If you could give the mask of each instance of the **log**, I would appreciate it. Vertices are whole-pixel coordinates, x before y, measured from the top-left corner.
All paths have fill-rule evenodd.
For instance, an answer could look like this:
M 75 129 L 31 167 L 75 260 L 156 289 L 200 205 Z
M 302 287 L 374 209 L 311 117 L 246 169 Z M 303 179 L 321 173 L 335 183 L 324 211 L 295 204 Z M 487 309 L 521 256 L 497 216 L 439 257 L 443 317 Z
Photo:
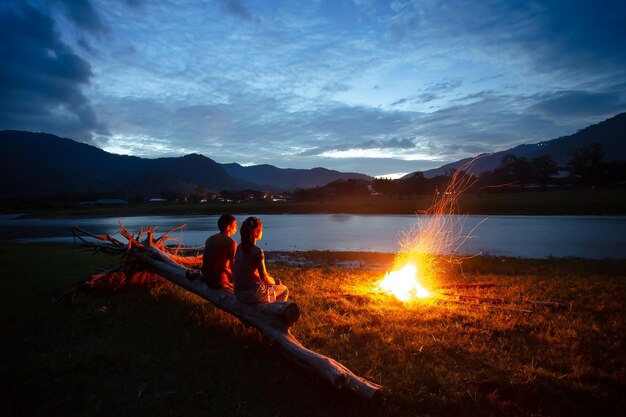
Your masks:
M 152 238 L 152 232 L 148 230 L 146 239 L 141 243 L 126 231 L 122 226 L 122 235 L 129 240 L 127 246 L 108 236 L 104 237 L 92 234 L 75 227 L 72 232 L 86 246 L 95 251 L 102 250 L 108 253 L 119 253 L 127 259 L 127 269 L 134 271 L 146 271 L 160 276 L 210 302 L 218 308 L 238 318 L 244 325 L 256 328 L 262 336 L 276 347 L 290 360 L 306 370 L 319 376 L 338 389 L 345 389 L 365 399 L 376 399 L 381 397 L 381 386 L 355 374 L 342 364 L 330 358 L 306 348 L 292 336 L 288 329 L 298 320 L 300 313 L 298 305 L 292 302 L 277 302 L 266 304 L 248 305 L 240 302 L 231 291 L 224 289 L 213 289 L 200 280 L 189 281 L 186 277 L 189 269 L 181 265 L 178 252 L 170 253 L 162 247 L 162 240 Z M 101 244 L 91 242 L 85 236 L 106 242 L 106 251 Z M 192 262 L 181 262 L 188 265 Z
M 248 324 L 256 327 L 262 323 L 270 324 L 279 328 L 287 329 L 298 320 L 300 313 L 298 305 L 291 302 L 278 302 L 266 304 L 250 305 L 241 303 L 231 291 L 224 289 L 213 289 L 199 279 L 192 281 L 186 278 L 188 269 L 172 260 L 164 253 L 153 245 L 144 245 L 140 252 L 137 248 L 133 252 L 133 257 L 149 272 L 156 274 L 212 303 L 217 307 L 233 315 Z

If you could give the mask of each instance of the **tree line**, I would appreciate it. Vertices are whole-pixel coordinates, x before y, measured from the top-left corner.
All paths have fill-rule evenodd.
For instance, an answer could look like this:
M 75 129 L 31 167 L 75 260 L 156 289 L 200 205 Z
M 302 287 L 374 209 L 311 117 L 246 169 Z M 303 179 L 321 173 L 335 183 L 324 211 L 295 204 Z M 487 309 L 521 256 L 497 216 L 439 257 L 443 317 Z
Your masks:
M 371 182 L 357 179 L 337 180 L 323 186 L 304 189 L 297 189 L 292 192 L 282 192 L 276 201 L 273 196 L 258 190 L 223 190 L 219 192 L 212 192 L 200 185 L 190 191 L 178 190 L 164 190 L 156 195 L 137 192 L 130 194 L 117 191 L 102 192 L 90 191 L 66 192 L 45 196 L 27 196 L 3 201 L 1 205 L 6 207 L 35 206 L 64 206 L 79 201 L 107 198 L 125 198 L 132 203 L 148 203 L 152 197 L 160 197 L 170 203 L 195 204 L 208 202 L 277 201 L 316 201 L 369 196 L 373 194 L 389 197 L 405 198 L 416 195 L 432 195 L 445 190 L 455 172 L 451 170 L 444 175 L 426 178 L 422 172 L 417 172 L 407 178 L 393 180 L 389 179 L 375 179 Z M 468 191 L 508 191 L 532 188 L 550 189 L 555 188 L 618 186 L 626 186 L 626 161 L 606 161 L 603 147 L 600 143 L 583 146 L 569 153 L 569 159 L 562 167 L 552 157 L 546 154 L 530 159 L 509 154 L 501 158 L 499 166 L 492 170 L 483 172 L 477 177 L 471 178 L 472 186 Z
M 605 186 L 624 181 L 626 176 L 626 161 L 616 161 L 606 162 L 602 144 L 595 143 L 581 147 L 569 153 L 569 158 L 564 166 L 559 166 L 555 160 L 547 154 L 541 155 L 531 160 L 523 157 L 517 157 L 513 155 L 508 155 L 502 158 L 500 166 L 492 171 L 483 172 L 480 176 L 481 185 L 516 184 L 528 184 L 546 187 L 550 185 L 573 186 Z M 564 172 L 566 175 L 556 175 Z
M 603 146 L 599 144 L 589 144 L 581 147 L 568 154 L 569 158 L 565 165 L 561 166 L 547 153 L 531 159 L 510 154 L 503 157 L 498 167 L 492 170 L 483 172 L 477 177 L 471 178 L 472 186 L 469 191 L 483 191 L 494 190 L 507 191 L 531 188 L 559 188 L 613 186 L 626 183 L 626 161 L 606 162 Z M 406 197 L 414 195 L 431 195 L 445 190 L 455 172 L 451 170 L 444 175 L 426 178 L 422 172 L 417 172 L 408 178 L 396 179 L 376 179 L 371 183 L 360 180 L 338 180 L 321 187 L 295 190 L 293 194 L 294 200 L 320 200 L 341 197 L 356 197 L 374 194 L 392 197 Z M 464 171 L 456 174 L 471 175 Z

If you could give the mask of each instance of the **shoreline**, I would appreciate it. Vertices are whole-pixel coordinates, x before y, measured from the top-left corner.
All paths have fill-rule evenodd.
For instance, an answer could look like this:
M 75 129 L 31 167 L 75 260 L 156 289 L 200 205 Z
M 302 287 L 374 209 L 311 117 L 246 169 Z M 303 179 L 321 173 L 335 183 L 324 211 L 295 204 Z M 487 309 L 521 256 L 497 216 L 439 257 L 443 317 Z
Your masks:
M 28 204 L 6 203 L 0 210 L 1 215 L 9 215 L 19 213 L 25 216 L 47 218 L 161 215 L 173 216 L 180 215 L 207 215 L 227 213 L 240 214 L 252 213 L 261 214 L 368 214 L 376 215 L 417 214 L 427 212 L 433 204 L 433 195 L 420 195 L 407 198 L 373 196 L 296 202 L 246 201 L 227 203 L 210 202 L 206 203 L 168 203 L 155 205 L 148 203 L 130 203 L 123 205 L 82 206 L 77 203 L 57 201 L 32 201 Z M 598 215 L 626 215 L 626 189 L 594 189 L 484 193 L 469 192 L 459 197 L 456 213 L 463 215 L 525 215 L 529 216 Z
M 316 268 L 321 267 L 344 269 L 363 269 L 375 271 L 391 267 L 398 252 L 339 250 L 265 250 L 267 262 L 305 268 L 312 267 Z M 498 255 L 481 254 L 472 256 L 450 255 L 432 255 L 438 257 L 457 260 L 465 264 L 469 263 L 473 265 L 483 263 L 495 266 L 500 263 L 537 263 L 544 264 L 563 263 L 580 264 L 617 265 L 623 265 L 623 269 L 626 270 L 626 258 L 603 258 L 561 257 L 548 256 L 541 258 L 522 257 Z M 48 248 L 66 248 L 79 247 L 80 243 L 60 242 L 23 242 L 4 240 L 0 241 L 0 248 L 10 246 Z

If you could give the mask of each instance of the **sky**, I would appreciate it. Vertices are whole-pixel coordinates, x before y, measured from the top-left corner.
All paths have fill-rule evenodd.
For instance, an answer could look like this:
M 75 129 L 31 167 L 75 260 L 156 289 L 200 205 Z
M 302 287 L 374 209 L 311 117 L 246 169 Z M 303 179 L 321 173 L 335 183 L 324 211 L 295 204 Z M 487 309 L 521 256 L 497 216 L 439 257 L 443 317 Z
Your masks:
M 358 0 L 21 0 L 3 0 L 0 9 L 0 128 L 47 132 L 94 145 L 109 152 L 152 158 L 200 153 L 220 163 L 271 164 L 281 168 L 326 168 L 384 177 L 431 169 L 464 158 L 564 136 L 626 110 L 626 0 L 528 0 L 414 0 L 392 1 Z

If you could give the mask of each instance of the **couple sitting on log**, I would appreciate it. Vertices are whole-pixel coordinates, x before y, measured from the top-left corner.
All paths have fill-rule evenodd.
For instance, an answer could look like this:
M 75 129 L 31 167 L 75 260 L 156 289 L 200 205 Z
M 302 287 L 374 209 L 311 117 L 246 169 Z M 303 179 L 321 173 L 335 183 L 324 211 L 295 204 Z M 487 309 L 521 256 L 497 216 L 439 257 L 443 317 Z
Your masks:
M 222 288 L 233 290 L 239 301 L 248 304 L 266 303 L 276 301 L 286 301 L 288 296 L 288 288 L 268 273 L 265 265 L 264 251 L 255 244 L 262 238 L 263 230 L 261 219 L 254 217 L 249 217 L 243 222 L 240 230 L 241 242 L 239 246 L 231 237 L 237 230 L 237 222 L 234 216 L 225 213 L 218 220 L 219 233 L 211 236 L 206 240 L 203 256 L 202 273 L 203 281 L 212 288 Z

